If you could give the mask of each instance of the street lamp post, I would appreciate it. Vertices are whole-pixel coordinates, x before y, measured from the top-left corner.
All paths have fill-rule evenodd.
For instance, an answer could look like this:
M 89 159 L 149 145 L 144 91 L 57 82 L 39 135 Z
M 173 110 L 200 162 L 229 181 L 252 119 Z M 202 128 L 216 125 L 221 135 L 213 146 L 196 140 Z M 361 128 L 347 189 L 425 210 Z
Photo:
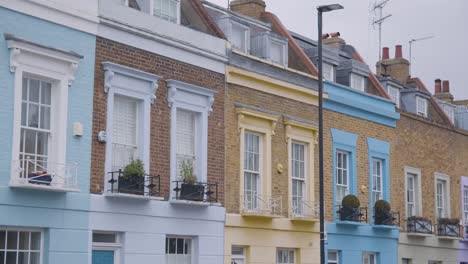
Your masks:
M 343 9 L 343 6 L 336 4 L 331 4 L 317 7 L 318 13 L 318 54 L 319 96 L 319 173 L 320 205 L 320 263 L 325 264 L 325 238 L 324 215 L 324 182 L 323 141 L 323 64 L 323 57 L 322 22 L 322 14 L 325 12 L 329 12 L 335 10 Z

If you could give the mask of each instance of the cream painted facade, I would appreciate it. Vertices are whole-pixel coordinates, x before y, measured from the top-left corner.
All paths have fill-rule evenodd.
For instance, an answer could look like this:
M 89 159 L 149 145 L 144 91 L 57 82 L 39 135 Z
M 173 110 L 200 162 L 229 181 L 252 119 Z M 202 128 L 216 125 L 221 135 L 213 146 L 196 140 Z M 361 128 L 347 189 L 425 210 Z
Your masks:
M 436 235 L 414 234 L 403 233 L 400 233 L 398 253 L 400 261 L 403 259 L 411 259 L 411 264 L 424 264 L 433 263 L 456 264 L 460 264 L 459 254 L 460 242 L 459 238 L 440 237 Z M 436 261 L 434 262 L 428 262 L 430 261 Z

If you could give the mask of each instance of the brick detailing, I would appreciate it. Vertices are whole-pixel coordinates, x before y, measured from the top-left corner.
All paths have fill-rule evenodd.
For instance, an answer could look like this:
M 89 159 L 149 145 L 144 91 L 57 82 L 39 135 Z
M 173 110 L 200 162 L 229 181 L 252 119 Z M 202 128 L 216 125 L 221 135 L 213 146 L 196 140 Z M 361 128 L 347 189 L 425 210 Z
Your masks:
M 159 55 L 151 53 L 116 42 L 98 37 L 96 43 L 95 81 L 94 90 L 93 134 L 91 176 L 91 193 L 104 193 L 105 145 L 97 142 L 96 137 L 99 131 L 106 130 L 107 94 L 104 93 L 104 74 L 102 63 L 107 61 L 123 65 L 161 76 L 157 93 L 157 99 L 152 107 L 151 114 L 150 175 L 161 175 L 161 184 L 162 196 L 168 198 L 170 185 L 170 109 L 167 102 L 167 88 L 165 80 L 173 79 L 200 86 L 217 91 L 212 112 L 209 118 L 208 131 L 208 181 L 220 183 L 219 194 L 220 201 L 224 202 L 224 165 L 225 161 L 224 124 L 224 102 L 225 92 L 224 75 L 184 63 Z

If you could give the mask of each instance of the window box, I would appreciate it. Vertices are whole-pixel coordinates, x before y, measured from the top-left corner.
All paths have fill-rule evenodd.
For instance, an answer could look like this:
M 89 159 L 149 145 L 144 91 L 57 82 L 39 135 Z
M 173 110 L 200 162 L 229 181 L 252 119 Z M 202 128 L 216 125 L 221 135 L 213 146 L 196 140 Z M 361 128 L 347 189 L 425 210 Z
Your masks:
M 199 201 L 203 201 L 204 199 L 204 192 L 205 186 L 202 184 L 194 184 L 182 183 L 181 186 L 180 197 L 182 200 Z
M 412 233 L 427 234 L 431 234 L 433 233 L 432 224 L 431 220 L 421 217 L 416 217 L 412 216 L 414 217 L 409 217 L 407 220 L 407 232 Z
M 438 237 L 439 236 L 449 237 L 453 237 L 457 238 L 460 237 L 460 230 L 461 228 L 459 224 L 459 219 L 454 219 L 442 218 L 438 220 L 438 224 L 436 229 Z
M 37 171 L 28 174 L 28 182 L 34 184 L 39 184 L 46 185 L 50 186 L 50 185 L 52 181 L 52 175 L 47 173 L 47 171 Z
M 109 172 L 110 178 L 109 182 L 110 186 L 109 192 L 112 194 L 126 194 L 144 196 L 159 196 L 160 192 L 160 176 L 156 176 L 146 175 L 142 176 L 130 175 L 128 176 L 124 174 L 122 170 L 113 172 Z
M 195 183 L 188 183 L 184 181 L 174 181 L 175 185 L 174 191 L 176 200 L 181 200 L 199 202 L 218 203 L 218 183 L 203 183 L 199 182 Z

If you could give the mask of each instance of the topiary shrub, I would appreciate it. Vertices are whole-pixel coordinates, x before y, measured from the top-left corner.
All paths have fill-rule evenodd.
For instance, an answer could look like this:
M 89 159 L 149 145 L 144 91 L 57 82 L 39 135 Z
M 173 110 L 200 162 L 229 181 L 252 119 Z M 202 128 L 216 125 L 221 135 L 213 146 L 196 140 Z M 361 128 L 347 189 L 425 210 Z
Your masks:
M 360 202 L 356 195 L 348 195 L 344 197 L 342 201 L 342 206 L 345 208 L 353 208 L 353 209 L 361 207 L 360 206 Z
M 384 200 L 380 200 L 375 203 L 374 207 L 375 211 L 375 224 L 378 225 L 392 225 L 393 219 L 393 217 L 391 211 L 391 207 L 389 203 Z

